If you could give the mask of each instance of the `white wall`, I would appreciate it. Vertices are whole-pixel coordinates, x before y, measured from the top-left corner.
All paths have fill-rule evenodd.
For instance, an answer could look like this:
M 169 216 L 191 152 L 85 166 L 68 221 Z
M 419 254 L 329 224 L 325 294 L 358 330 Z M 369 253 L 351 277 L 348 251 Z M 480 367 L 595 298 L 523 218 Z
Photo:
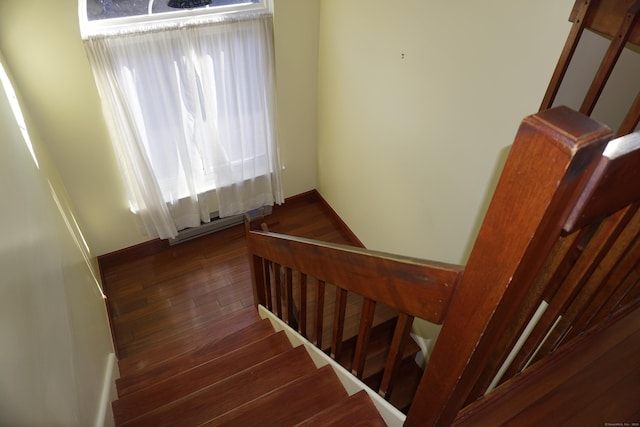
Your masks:
M 537 110 L 570 27 L 567 20 L 574 0 L 513 1 L 509 0 L 469 1 L 421 0 L 383 1 L 379 0 L 322 0 L 320 11 L 318 138 L 318 189 L 367 247 L 418 257 L 456 263 L 464 263 L 505 155 L 521 119 Z
M 113 392 L 113 378 L 108 371 L 114 367 L 113 350 L 104 302 L 96 280 L 90 253 L 85 249 L 63 186 L 43 146 L 43 142 L 27 114 L 27 123 L 38 165 L 34 161 L 15 119 L 4 91 L 0 85 L 0 224 L 0 341 L 0 426 L 95 426 L 112 424 L 108 392 Z M 0 55 L 1 64 L 6 69 L 4 58 Z
M 17 1 L 0 1 L 0 47 L 13 71 L 17 84 L 42 133 L 48 137 L 46 143 L 76 206 L 79 220 L 98 255 L 107 253 L 149 240 L 142 232 L 134 215 L 130 213 L 100 109 L 98 96 L 80 37 L 76 0 L 36 1 Z M 281 137 L 280 153 L 286 168 L 283 174 L 285 198 L 316 187 L 316 93 L 318 0 L 274 0 L 278 16 L 275 23 L 278 99 L 278 126 Z

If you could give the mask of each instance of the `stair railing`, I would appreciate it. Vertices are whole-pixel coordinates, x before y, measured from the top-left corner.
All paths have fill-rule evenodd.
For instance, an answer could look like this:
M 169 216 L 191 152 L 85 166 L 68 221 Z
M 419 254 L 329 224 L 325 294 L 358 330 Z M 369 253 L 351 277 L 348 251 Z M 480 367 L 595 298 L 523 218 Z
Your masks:
M 463 268 L 456 265 L 430 262 L 353 247 L 268 232 L 259 213 L 250 213 L 244 218 L 253 285 L 254 302 L 268 309 L 320 349 L 328 352 L 334 360 L 342 356 L 342 345 L 345 338 L 345 320 L 358 315 L 355 350 L 350 365 L 353 374 L 359 378 L 363 377 L 371 333 L 376 315 L 376 308 L 385 306 L 395 311 L 398 317 L 390 344 L 382 377 L 377 386 L 378 392 L 384 399 L 389 399 L 415 317 L 437 324 L 442 324 Z M 324 348 L 328 333 L 326 317 L 332 318 L 329 348 Z M 335 287 L 335 299 L 330 294 L 330 287 Z

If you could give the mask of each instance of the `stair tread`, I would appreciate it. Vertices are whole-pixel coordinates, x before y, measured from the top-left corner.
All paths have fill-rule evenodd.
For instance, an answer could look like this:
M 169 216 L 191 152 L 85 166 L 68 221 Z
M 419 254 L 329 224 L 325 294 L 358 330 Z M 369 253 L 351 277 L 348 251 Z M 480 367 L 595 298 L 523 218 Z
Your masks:
M 122 424 L 123 427 L 144 426 L 152 426 L 156 427 L 180 425 L 182 427 L 197 426 L 261 396 L 282 385 L 314 372 L 316 368 L 303 346 L 299 346 L 238 373 L 201 390 Z
M 374 427 L 387 427 L 386 423 L 365 391 L 363 390 L 351 396 L 324 410 L 296 425 L 296 427 L 327 427 L 350 426 L 360 425 Z
M 156 381 L 144 389 L 128 394 L 116 401 L 112 405 L 115 420 L 118 425 L 138 416 L 172 402 L 225 379 L 279 354 L 291 349 L 292 347 L 284 332 L 279 332 L 213 359 L 161 381 Z
M 243 347 L 246 343 L 266 337 L 275 333 L 269 321 L 265 319 L 235 331 L 223 337 L 208 343 L 187 353 L 182 353 L 145 367 L 145 369 L 141 368 L 132 373 L 121 373 L 121 377 L 115 381 L 119 396 L 123 397 L 156 382 L 173 376 L 180 372 L 237 349 Z
M 144 351 L 127 357 L 119 361 L 119 369 L 122 376 L 129 375 L 148 368 L 148 367 L 158 363 L 162 363 L 166 358 L 178 356 L 194 349 L 201 345 L 201 343 L 215 341 L 235 332 L 254 323 L 262 321 L 254 307 L 249 307 L 233 314 L 210 321 L 195 329 L 190 334 L 183 334 L 172 340 L 158 345 L 153 348 Z
M 332 368 L 327 365 L 312 373 L 291 383 L 285 385 L 276 390 L 216 418 L 203 426 L 276 426 L 293 425 L 310 417 L 348 398 L 347 394 Z

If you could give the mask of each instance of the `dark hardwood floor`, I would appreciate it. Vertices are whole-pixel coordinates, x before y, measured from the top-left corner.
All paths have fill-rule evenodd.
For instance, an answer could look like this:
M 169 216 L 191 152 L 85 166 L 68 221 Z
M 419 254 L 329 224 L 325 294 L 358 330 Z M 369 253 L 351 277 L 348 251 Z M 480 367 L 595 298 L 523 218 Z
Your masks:
M 128 252 L 131 256 L 121 255 L 101 264 L 101 271 L 108 299 L 111 322 L 119 358 L 124 359 L 175 341 L 222 318 L 253 306 L 253 301 L 243 226 L 241 225 L 173 246 L 156 245 L 161 248 L 156 253 L 148 254 L 143 251 Z M 273 213 L 265 218 L 270 230 L 276 232 L 344 244 L 360 245 L 356 238 L 346 230 L 334 213 L 314 191 L 287 200 L 284 205 L 274 207 Z

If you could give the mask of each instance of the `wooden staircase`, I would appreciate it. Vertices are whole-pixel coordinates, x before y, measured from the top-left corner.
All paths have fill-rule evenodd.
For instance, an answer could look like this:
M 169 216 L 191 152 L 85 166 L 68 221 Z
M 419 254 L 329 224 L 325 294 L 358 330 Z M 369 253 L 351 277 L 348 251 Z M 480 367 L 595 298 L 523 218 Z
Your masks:
M 421 260 L 269 232 L 258 217 L 247 217 L 246 234 L 254 300 L 291 334 L 309 339 L 318 348 L 292 345 L 293 336 L 277 331 L 251 308 L 151 350 L 120 360 L 119 399 L 112 405 L 117 426 L 286 425 L 389 425 L 378 396 L 347 388 L 342 365 L 385 398 L 398 398 L 402 376 L 414 351 L 408 334 L 415 317 L 443 326 L 406 417 L 396 423 L 409 427 L 467 425 L 576 425 L 637 424 L 640 369 L 634 358 L 640 348 L 640 167 L 640 133 L 631 134 L 640 122 L 640 94 L 615 135 L 627 135 L 609 142 L 614 132 L 589 117 L 625 43 L 640 42 L 640 0 L 577 0 L 572 15 L 573 26 L 539 113 L 523 120 L 465 267 Z M 579 113 L 565 107 L 550 108 L 582 32 L 589 27 L 612 37 L 611 44 Z M 353 295 L 360 295 L 355 332 L 346 331 Z M 376 323 L 376 312 L 380 306 L 391 307 L 398 315 Z M 317 353 L 330 355 L 337 367 L 317 363 Z M 390 342 L 384 348 L 375 344 L 379 340 Z
M 116 426 L 195 426 L 232 425 L 236 426 L 299 425 L 350 425 L 357 423 L 374 426 L 387 425 L 365 391 L 349 395 L 331 366 L 327 365 L 318 368 L 303 346 L 294 347 L 283 331 L 276 332 L 268 320 L 260 318 L 254 308 L 250 308 L 206 326 L 192 334 L 143 353 L 125 358 L 120 362 L 121 376 L 117 381 L 119 399 L 112 404 Z M 199 342 L 198 335 L 208 335 L 209 343 L 202 346 L 189 346 L 189 342 Z M 305 393 L 312 388 L 314 393 Z

